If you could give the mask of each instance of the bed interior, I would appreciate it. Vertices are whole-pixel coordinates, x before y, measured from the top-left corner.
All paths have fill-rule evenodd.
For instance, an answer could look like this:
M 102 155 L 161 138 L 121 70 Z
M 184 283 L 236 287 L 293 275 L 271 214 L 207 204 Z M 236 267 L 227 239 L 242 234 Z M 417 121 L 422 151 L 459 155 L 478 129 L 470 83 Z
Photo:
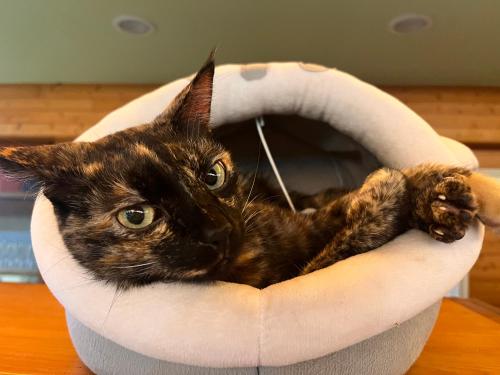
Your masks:
M 349 137 L 341 133 L 326 123 L 293 115 L 264 115 L 265 125 L 263 129 L 268 144 L 284 182 L 288 190 L 306 193 L 314 193 L 330 187 L 353 188 L 360 186 L 368 174 L 381 166 L 380 162 L 368 151 L 359 144 Z M 242 172 L 255 173 L 258 164 L 259 174 L 274 184 L 277 182 L 258 136 L 254 119 L 246 121 L 222 125 L 214 130 L 214 134 L 219 141 L 231 151 L 232 157 Z

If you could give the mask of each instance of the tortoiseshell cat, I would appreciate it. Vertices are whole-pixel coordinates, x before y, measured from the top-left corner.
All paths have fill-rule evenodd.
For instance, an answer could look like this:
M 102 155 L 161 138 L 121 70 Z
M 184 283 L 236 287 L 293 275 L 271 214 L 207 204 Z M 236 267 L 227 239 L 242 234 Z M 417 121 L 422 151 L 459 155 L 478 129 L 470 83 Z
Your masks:
M 211 137 L 209 126 L 214 64 L 211 58 L 167 109 L 151 123 L 115 133 L 92 143 L 68 143 L 45 146 L 0 148 L 0 166 L 6 173 L 39 181 L 45 195 L 53 204 L 62 237 L 73 257 L 95 277 L 123 288 L 161 281 L 198 281 L 221 280 L 251 285 L 259 288 L 325 267 L 345 258 L 377 248 L 410 228 L 422 229 L 438 241 L 451 242 L 463 237 L 466 229 L 478 212 L 491 224 L 498 224 L 498 207 L 484 206 L 490 189 L 483 189 L 482 195 L 477 195 L 475 185 L 483 187 L 492 182 L 463 168 L 427 165 L 401 170 L 381 169 L 368 176 L 362 187 L 352 192 L 327 191 L 311 197 L 295 195 L 298 208 L 315 207 L 318 211 L 309 215 L 294 213 L 279 202 L 270 202 L 265 195 L 249 196 L 253 179 L 243 179 L 235 168 L 227 151 Z

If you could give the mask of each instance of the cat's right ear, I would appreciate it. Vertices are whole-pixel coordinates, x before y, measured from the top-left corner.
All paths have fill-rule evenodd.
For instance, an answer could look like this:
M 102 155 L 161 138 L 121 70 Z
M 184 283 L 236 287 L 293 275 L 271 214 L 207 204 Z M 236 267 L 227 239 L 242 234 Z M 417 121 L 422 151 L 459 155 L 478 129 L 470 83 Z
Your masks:
M 190 83 L 178 94 L 165 111 L 153 121 L 160 126 L 171 125 L 174 131 L 187 134 L 203 134 L 208 132 L 210 120 L 214 73 L 215 69 L 214 60 L 214 56 L 215 50 L 213 50 L 205 63 Z
M 78 160 L 82 159 L 82 152 L 86 144 L 80 143 L 61 143 L 63 144 L 36 146 L 4 147 L 0 147 L 0 172 L 17 180 L 28 180 L 37 182 L 42 185 L 46 185 L 59 180 L 62 176 L 70 174 L 74 170 Z
M 61 217 L 67 214 L 72 203 L 81 201 L 82 192 L 86 185 L 85 172 L 95 170 L 96 166 L 91 163 L 87 163 L 88 152 L 92 147 L 91 143 L 63 143 L 54 145 L 21 147 L 0 147 L 0 173 L 18 180 L 33 182 L 37 189 L 42 189 L 45 196 L 50 200 Z

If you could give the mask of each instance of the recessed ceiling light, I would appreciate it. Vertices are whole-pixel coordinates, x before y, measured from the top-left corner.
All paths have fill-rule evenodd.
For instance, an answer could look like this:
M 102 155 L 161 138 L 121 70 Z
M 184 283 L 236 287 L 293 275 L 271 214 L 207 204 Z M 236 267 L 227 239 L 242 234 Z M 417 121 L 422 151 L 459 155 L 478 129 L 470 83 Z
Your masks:
M 396 33 L 401 34 L 405 34 L 412 33 L 424 30 L 430 28 L 432 25 L 432 19 L 428 16 L 416 14 L 403 14 L 394 18 L 389 22 L 389 26 L 390 30 Z
M 154 31 L 154 25 L 148 21 L 144 19 L 138 17 L 125 15 L 120 15 L 122 16 L 115 17 L 112 22 L 114 27 L 121 31 L 129 34 L 140 35 L 145 35 L 150 33 Z

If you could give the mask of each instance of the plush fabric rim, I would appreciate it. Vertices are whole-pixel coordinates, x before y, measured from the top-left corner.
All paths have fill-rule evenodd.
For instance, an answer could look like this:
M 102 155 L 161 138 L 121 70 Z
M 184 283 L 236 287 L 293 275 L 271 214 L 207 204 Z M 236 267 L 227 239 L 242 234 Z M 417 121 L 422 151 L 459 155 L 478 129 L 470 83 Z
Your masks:
M 127 348 L 154 358 L 191 365 L 219 367 L 282 366 L 323 356 L 364 340 L 414 316 L 438 300 L 466 274 L 478 256 L 484 231 L 479 224 L 469 230 L 465 238 L 451 245 L 439 244 L 423 233 L 411 231 L 372 252 L 354 257 L 317 272 L 259 290 L 248 286 L 226 283 L 211 285 L 158 284 L 117 294 L 112 286 L 90 280 L 88 274 L 70 257 L 58 231 L 51 205 L 42 194 L 36 201 L 32 221 L 33 248 L 44 280 L 61 304 L 79 321 L 101 335 Z M 477 163 L 467 150 L 452 144 L 452 152 L 426 122 L 399 101 L 374 87 L 340 71 L 294 63 L 271 63 L 246 66 L 230 65 L 216 68 L 212 121 L 214 126 L 250 118 L 263 114 L 295 114 L 324 121 L 357 140 L 388 166 L 401 167 L 430 161 L 473 166 Z M 182 79 L 160 88 L 111 113 L 77 140 L 93 140 L 113 132 L 151 120 L 189 81 Z

